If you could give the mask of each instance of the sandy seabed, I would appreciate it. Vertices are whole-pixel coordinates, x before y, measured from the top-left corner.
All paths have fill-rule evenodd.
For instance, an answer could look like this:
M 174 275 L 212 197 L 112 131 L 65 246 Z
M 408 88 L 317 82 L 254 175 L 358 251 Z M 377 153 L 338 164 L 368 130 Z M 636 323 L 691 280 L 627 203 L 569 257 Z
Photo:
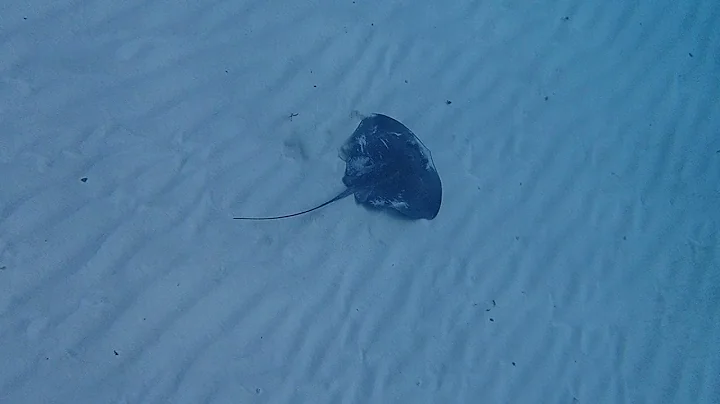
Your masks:
M 720 403 L 720 1 L 457 1 L 446 7 L 431 1 L 62 1 L 7 0 L 0 10 L 0 403 Z M 435 220 L 403 221 L 363 208 L 348 198 L 307 215 L 282 221 L 240 222 L 231 217 L 290 213 L 322 202 L 342 189 L 343 164 L 337 151 L 364 115 L 373 111 L 393 116 L 411 128 L 430 150 L 443 182 L 443 206 Z

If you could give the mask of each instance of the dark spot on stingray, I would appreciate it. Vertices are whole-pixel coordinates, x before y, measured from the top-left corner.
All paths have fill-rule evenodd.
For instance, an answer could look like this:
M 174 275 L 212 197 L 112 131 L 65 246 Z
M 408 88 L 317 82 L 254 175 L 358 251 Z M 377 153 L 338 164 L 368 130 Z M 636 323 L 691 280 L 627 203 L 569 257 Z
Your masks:
M 433 220 L 437 215 L 441 206 L 442 192 L 441 181 L 434 165 L 430 152 L 413 132 L 400 122 L 388 116 L 380 114 L 373 114 L 362 119 L 356 129 L 340 150 L 340 157 L 346 164 L 345 173 L 342 181 L 346 188 L 335 197 L 315 207 L 299 212 L 280 216 L 264 217 L 234 217 L 240 220 L 268 220 L 292 217 L 308 213 L 353 194 L 356 202 L 366 207 L 385 210 L 407 219 L 422 219 Z
M 84 183 L 87 182 L 88 178 L 87 177 L 83 177 L 79 180 Z

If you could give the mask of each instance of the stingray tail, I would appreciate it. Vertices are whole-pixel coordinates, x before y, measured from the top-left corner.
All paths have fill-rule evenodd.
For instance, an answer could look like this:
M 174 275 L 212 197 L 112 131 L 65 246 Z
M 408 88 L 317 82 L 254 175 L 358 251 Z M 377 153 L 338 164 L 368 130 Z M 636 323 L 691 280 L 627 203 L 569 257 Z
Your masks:
M 317 206 L 307 210 L 291 214 L 279 216 L 267 217 L 235 217 L 232 219 L 239 220 L 272 220 L 292 217 L 300 215 L 314 211 L 334 202 L 344 198 L 352 194 L 353 192 L 351 188 L 348 188 L 343 191 L 333 198 Z

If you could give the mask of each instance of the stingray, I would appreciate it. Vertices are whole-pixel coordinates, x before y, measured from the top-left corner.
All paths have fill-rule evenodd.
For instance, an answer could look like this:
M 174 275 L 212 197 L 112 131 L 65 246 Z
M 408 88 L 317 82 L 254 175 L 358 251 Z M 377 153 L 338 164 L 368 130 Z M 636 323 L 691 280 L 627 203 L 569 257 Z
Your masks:
M 380 114 L 373 114 L 362 119 L 356 129 L 340 150 L 340 157 L 346 164 L 344 176 L 342 181 L 346 188 L 336 196 L 318 206 L 299 212 L 280 216 L 264 217 L 234 217 L 239 220 L 272 220 L 293 217 L 314 211 L 353 194 L 357 203 L 370 208 L 389 210 L 411 220 L 423 219 L 432 220 L 437 216 L 441 205 L 442 195 L 441 181 L 435 167 L 429 150 L 410 129 L 400 122 L 388 116 Z

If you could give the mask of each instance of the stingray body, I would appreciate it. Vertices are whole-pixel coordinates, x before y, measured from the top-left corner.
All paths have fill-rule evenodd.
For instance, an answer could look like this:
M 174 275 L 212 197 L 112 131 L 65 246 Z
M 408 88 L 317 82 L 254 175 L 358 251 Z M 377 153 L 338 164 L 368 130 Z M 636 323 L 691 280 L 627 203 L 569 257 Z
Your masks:
M 410 129 L 398 121 L 388 116 L 380 114 L 372 114 L 362 120 L 356 129 L 340 150 L 340 157 L 346 164 L 345 173 L 342 180 L 346 189 L 328 201 L 305 211 L 281 216 L 265 217 L 235 217 L 241 220 L 268 220 L 292 217 L 311 212 L 353 194 L 357 203 L 373 208 L 393 210 L 410 219 L 435 219 L 441 206 L 442 194 L 441 182 L 429 151 Z

